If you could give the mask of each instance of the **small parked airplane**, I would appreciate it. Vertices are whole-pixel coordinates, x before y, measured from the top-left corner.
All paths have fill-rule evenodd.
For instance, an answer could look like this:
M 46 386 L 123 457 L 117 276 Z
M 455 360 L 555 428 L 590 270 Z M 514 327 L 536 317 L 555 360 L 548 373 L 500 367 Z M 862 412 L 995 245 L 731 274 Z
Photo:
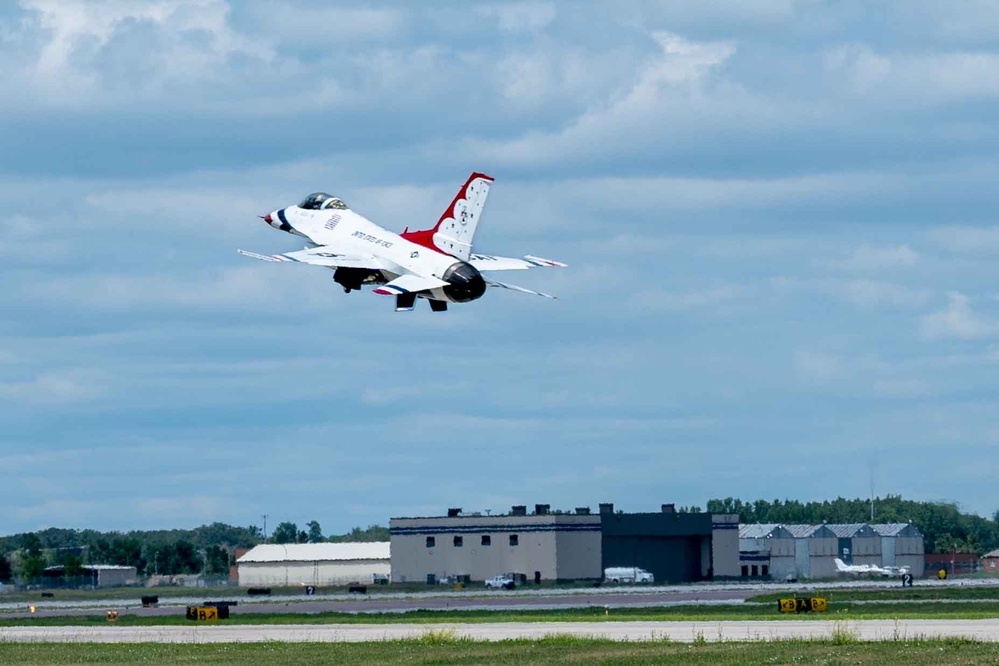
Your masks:
M 887 577 L 899 577 L 909 573 L 910 569 L 907 565 L 902 567 L 890 566 L 881 567 L 871 564 L 848 565 L 841 558 L 835 558 L 834 562 L 839 573 L 846 573 L 856 575 L 879 575 Z
M 322 192 L 312 194 L 299 204 L 277 210 L 262 217 L 267 224 L 277 229 L 303 237 L 310 242 L 303 250 L 275 255 L 265 255 L 239 250 L 240 254 L 265 261 L 306 263 L 335 270 L 333 278 L 348 293 L 365 285 L 375 285 L 374 293 L 396 296 L 396 311 L 412 311 L 417 297 L 428 299 L 433 312 L 446 311 L 448 302 L 463 303 L 480 298 L 488 287 L 499 287 L 549 298 L 553 296 L 484 277 L 482 271 L 524 270 L 535 267 L 566 267 L 563 263 L 529 255 L 521 259 L 472 253 L 472 243 L 493 178 L 481 173 L 472 173 L 433 229 L 411 231 L 407 228 L 400 234 L 388 231 L 348 208 L 343 201 Z

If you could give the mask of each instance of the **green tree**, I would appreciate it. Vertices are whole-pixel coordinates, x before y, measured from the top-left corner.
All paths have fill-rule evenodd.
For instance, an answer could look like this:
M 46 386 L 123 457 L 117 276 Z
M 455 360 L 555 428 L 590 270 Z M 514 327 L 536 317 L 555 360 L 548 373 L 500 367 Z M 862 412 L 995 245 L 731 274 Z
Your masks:
M 23 544 L 19 559 L 19 564 L 22 578 L 31 581 L 41 578 L 48 563 L 41 550 L 41 542 L 39 538 L 36 534 L 27 534 L 22 542 Z
M 0 553 L 0 582 L 7 582 L 11 580 L 13 576 L 13 571 L 10 562 L 4 554 Z
M 925 550 L 929 553 L 951 552 L 955 550 L 979 554 L 999 547 L 999 523 L 974 514 L 963 514 L 957 505 L 951 502 L 919 502 L 904 500 L 899 495 L 873 499 L 875 522 L 910 522 L 924 535 Z M 707 510 L 712 513 L 735 513 L 743 523 L 870 523 L 872 500 L 868 498 L 846 499 L 842 497 L 829 501 L 802 503 L 796 500 L 773 501 L 759 500 L 749 503 L 729 497 L 724 499 L 712 499 L 707 502 Z
M 296 543 L 298 537 L 299 531 L 296 524 L 292 522 L 286 521 L 279 524 L 275 529 L 273 536 L 273 542 L 279 544 Z
M 325 540 L 323 536 L 321 527 L 318 521 L 313 520 L 308 523 L 308 543 L 318 543 Z
M 227 550 L 219 546 L 212 545 L 205 548 L 205 574 L 213 576 L 227 576 L 229 571 L 230 561 L 229 554 Z
M 70 552 L 65 554 L 60 558 L 59 563 L 64 569 L 64 579 L 71 580 L 81 577 L 84 573 L 83 566 L 83 561 L 81 557 L 74 553 Z
M 329 542 L 378 542 L 390 540 L 390 534 L 388 528 L 376 525 L 369 525 L 365 530 L 355 526 L 348 534 L 330 536 Z

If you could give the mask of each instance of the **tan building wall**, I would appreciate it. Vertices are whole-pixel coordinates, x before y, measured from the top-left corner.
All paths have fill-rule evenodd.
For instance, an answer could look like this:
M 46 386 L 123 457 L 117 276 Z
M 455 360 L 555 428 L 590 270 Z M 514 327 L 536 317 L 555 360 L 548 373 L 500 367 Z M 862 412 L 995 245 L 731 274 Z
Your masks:
M 732 514 L 714 514 L 712 518 L 712 531 L 710 559 L 713 577 L 741 577 L 741 570 L 739 557 L 740 545 L 738 515 Z
M 98 569 L 97 574 L 97 586 L 101 588 L 134 585 L 137 581 L 137 571 L 136 567 L 125 567 L 127 568 Z
M 556 580 L 598 579 L 602 577 L 601 563 L 602 559 L 602 551 L 601 532 L 556 532 Z
M 600 519 L 598 515 L 547 514 L 523 516 L 472 516 L 409 518 L 395 518 L 390 521 L 393 582 L 426 582 L 429 574 L 438 580 L 446 576 L 468 576 L 475 581 L 482 581 L 503 573 L 521 573 L 532 581 L 537 571 L 545 581 L 601 577 L 601 542 Z

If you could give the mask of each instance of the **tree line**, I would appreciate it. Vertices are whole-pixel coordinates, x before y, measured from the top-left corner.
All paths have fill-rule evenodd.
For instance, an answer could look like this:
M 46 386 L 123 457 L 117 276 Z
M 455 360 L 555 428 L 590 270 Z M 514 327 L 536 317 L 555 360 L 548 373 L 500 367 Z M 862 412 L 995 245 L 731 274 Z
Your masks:
M 0 583 L 13 580 L 30 581 L 42 578 L 47 567 L 61 566 L 65 579 L 77 578 L 83 574 L 83 566 L 89 564 L 105 564 L 134 566 L 140 576 L 189 574 L 204 574 L 208 577 L 222 578 L 227 576 L 237 548 L 249 548 L 262 543 L 301 543 L 371 541 L 388 541 L 388 528 L 372 525 L 365 529 L 357 527 L 346 533 L 323 536 L 320 524 L 313 519 L 301 531 L 294 522 L 281 522 L 267 539 L 258 526 L 239 527 L 217 522 L 188 530 L 159 530 L 119 532 L 102 532 L 88 529 L 78 530 L 55 528 L 0 537 Z
M 139 575 L 168 575 L 202 573 L 210 577 L 224 577 L 233 563 L 235 548 L 249 548 L 262 543 L 368 542 L 389 540 L 389 529 L 381 526 L 356 527 L 346 533 L 325 536 L 318 521 L 313 520 L 301 527 L 290 521 L 280 522 L 267 539 L 258 526 L 239 527 L 217 522 L 188 530 L 131 531 L 126 533 L 50 528 L 36 532 L 0 537 L 0 581 L 39 579 L 47 567 L 61 565 L 67 578 L 80 575 L 85 564 L 109 564 L 135 566 Z M 705 509 L 708 513 L 738 514 L 741 523 L 912 523 L 924 536 L 925 552 L 930 553 L 972 553 L 980 555 L 999 547 L 999 511 L 990 519 L 971 513 L 963 513 L 954 502 L 921 502 L 891 496 L 873 498 L 874 520 L 871 520 L 871 499 L 838 499 L 830 501 L 807 502 L 785 499 L 746 501 L 730 498 L 708 500 Z M 680 512 L 702 513 L 700 506 L 679 507 Z
M 795 524 L 842 523 L 911 523 L 923 534 L 925 553 L 971 553 L 980 555 L 999 547 L 999 511 L 990 519 L 971 513 L 963 513 L 955 502 L 922 502 L 905 500 L 900 496 L 890 495 L 873 499 L 874 520 L 871 519 L 872 499 L 846 499 L 841 497 L 831 501 L 811 502 L 802 503 L 796 500 L 759 500 L 747 502 L 729 497 L 724 499 L 710 499 L 705 507 L 708 513 L 738 514 L 740 523 L 774 523 Z

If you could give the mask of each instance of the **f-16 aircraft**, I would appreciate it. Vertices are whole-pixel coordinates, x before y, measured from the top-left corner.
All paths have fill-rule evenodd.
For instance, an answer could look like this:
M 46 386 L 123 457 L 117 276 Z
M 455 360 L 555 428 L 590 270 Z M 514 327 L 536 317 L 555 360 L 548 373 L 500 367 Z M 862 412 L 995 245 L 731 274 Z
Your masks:
M 566 267 L 564 263 L 527 255 L 522 259 L 472 253 L 472 243 L 493 179 L 483 173 L 472 173 L 434 227 L 422 230 L 404 230 L 400 235 L 384 229 L 352 210 L 341 200 L 323 192 L 312 193 L 301 203 L 265 214 L 262 218 L 271 227 L 305 238 L 308 242 L 304 250 L 274 255 L 263 255 L 238 249 L 239 254 L 270 262 L 297 262 L 324 267 L 334 271 L 333 279 L 348 293 L 368 285 L 375 286 L 374 293 L 396 296 L 396 311 L 412 311 L 417 297 L 428 300 L 434 312 L 446 311 L 448 303 L 463 303 L 479 299 L 489 287 L 503 288 L 549 298 L 553 296 L 485 277 L 482 272 L 522 270 L 538 267 Z
M 871 564 L 848 565 L 841 559 L 835 558 L 834 562 L 839 573 L 845 573 L 857 575 L 879 575 L 887 577 L 898 577 L 902 576 L 910 571 L 909 566 L 900 566 L 902 567 L 890 566 L 881 567 Z

